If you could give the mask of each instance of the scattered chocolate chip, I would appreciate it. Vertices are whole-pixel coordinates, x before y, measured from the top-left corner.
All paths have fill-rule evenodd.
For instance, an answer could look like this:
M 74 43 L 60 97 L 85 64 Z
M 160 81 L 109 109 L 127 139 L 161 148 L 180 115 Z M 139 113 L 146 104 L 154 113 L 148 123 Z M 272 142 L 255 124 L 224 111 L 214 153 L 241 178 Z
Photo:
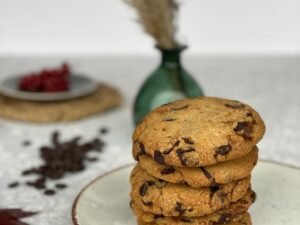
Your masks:
M 245 108 L 245 105 L 244 105 L 240 103 L 238 104 L 224 104 L 225 106 L 231 108 L 236 109 L 240 109 Z
M 162 174 L 160 175 L 166 175 L 171 174 L 175 172 L 175 168 L 173 167 L 165 167 L 167 168 L 163 168 L 160 173 Z
M 250 140 L 252 139 L 251 135 L 253 130 L 253 121 L 252 123 L 245 121 L 241 122 L 238 122 L 237 126 L 233 129 L 236 132 L 240 135 L 246 140 Z
M 50 196 L 55 194 L 56 192 L 55 191 L 51 189 L 48 189 L 44 191 L 44 194 Z
M 182 138 L 186 144 L 194 144 L 194 142 L 189 138 Z
M 10 209 L 0 209 L 0 224 L 3 225 L 29 225 L 19 220 L 26 217 L 28 217 L 32 216 L 38 213 L 34 212 L 28 212 L 24 211 L 21 209 L 12 208 Z
M 154 159 L 157 163 L 161 164 L 165 164 L 165 160 L 163 155 L 160 151 L 156 150 L 154 153 Z
M 184 105 L 184 106 L 177 107 L 170 109 L 174 111 L 178 110 L 182 110 L 188 108 L 188 105 Z
M 109 128 L 104 127 L 102 129 L 101 127 L 99 131 L 100 133 L 101 134 L 107 134 L 109 130 L 107 129 Z
M 204 167 L 200 167 L 200 169 L 203 173 L 207 179 L 211 179 L 212 177 L 212 176 Z
M 142 203 L 146 206 L 152 206 L 153 204 L 153 202 L 149 201 L 146 202 L 142 200 Z
M 38 176 L 33 180 L 24 182 L 26 185 L 34 188 L 39 190 L 41 189 L 45 189 L 45 194 L 50 195 L 52 192 L 47 189 L 47 180 L 52 179 L 61 179 L 68 173 L 76 173 L 85 169 L 86 167 L 86 162 L 98 160 L 96 157 L 88 157 L 89 152 L 95 151 L 99 152 L 103 151 L 104 142 L 98 138 L 96 138 L 88 142 L 84 143 L 79 143 L 81 137 L 75 137 L 68 141 L 62 142 L 60 140 L 60 134 L 57 130 L 51 134 L 52 145 L 48 146 L 44 146 L 40 147 L 40 156 L 43 161 L 40 166 L 24 170 L 22 173 L 23 176 L 34 175 Z M 66 185 L 59 184 L 55 187 L 58 189 L 62 189 L 66 187 Z
M 62 183 L 58 183 L 54 186 L 58 189 L 64 189 L 68 186 L 67 185 Z
M 227 145 L 223 145 L 216 148 L 216 154 L 219 155 L 225 156 L 226 155 L 232 150 L 232 146 L 229 144 Z
M 27 140 L 24 140 L 22 143 L 22 145 L 26 147 L 31 145 L 31 141 Z
M 175 208 L 175 212 L 176 211 L 180 214 L 178 215 L 183 215 L 186 210 L 183 208 L 183 204 L 179 202 L 176 202 Z
M 9 188 L 15 188 L 19 186 L 19 182 L 15 181 L 17 182 L 13 182 L 8 185 Z
M 169 122 L 174 121 L 177 119 L 173 118 L 168 118 L 163 121 Z
M 195 150 L 194 148 L 191 148 L 187 149 L 178 149 L 176 150 L 177 156 L 178 156 L 180 160 L 182 165 L 187 166 L 186 161 L 187 160 L 184 156 L 185 154 L 191 152 L 195 151 Z
M 191 208 L 187 210 L 189 211 L 187 212 L 192 212 L 193 210 L 193 208 Z

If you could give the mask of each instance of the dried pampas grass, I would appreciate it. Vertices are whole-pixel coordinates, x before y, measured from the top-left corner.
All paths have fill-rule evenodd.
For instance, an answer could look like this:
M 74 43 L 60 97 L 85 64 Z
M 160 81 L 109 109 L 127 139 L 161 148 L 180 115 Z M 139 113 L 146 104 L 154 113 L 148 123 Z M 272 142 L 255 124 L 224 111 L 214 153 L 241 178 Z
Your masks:
M 177 28 L 176 22 L 176 18 L 178 9 L 178 3 L 174 0 L 123 0 L 129 4 L 137 10 L 138 14 L 138 20 L 142 25 L 146 33 L 152 36 L 155 40 L 158 47 L 169 49 L 178 46 L 178 43 L 175 36 Z

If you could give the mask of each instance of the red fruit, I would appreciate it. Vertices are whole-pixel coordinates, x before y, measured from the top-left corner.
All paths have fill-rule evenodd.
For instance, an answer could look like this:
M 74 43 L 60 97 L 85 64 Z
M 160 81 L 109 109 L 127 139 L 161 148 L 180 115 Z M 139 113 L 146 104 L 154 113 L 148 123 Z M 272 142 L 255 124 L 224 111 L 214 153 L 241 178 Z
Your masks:
M 60 68 L 56 69 L 45 69 L 40 72 L 41 73 L 35 74 L 30 74 L 26 76 L 23 77 L 19 83 L 19 89 L 26 91 L 39 92 L 58 92 L 65 91 L 69 89 L 69 83 L 70 67 L 68 64 L 64 63 Z

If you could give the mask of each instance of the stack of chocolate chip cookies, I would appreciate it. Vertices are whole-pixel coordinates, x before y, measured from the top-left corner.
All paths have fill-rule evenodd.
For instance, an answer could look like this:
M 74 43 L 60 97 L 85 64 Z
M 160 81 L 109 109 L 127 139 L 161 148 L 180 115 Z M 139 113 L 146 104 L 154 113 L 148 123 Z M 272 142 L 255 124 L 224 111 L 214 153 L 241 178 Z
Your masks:
M 210 97 L 197 98 L 181 100 L 161 106 L 147 115 L 137 127 L 133 135 L 133 156 L 139 162 L 132 172 L 130 180 L 132 185 L 131 198 L 131 206 L 138 219 L 138 225 L 214 225 L 223 224 L 234 225 L 240 224 L 247 225 L 252 223 L 247 210 L 255 200 L 255 194 L 251 189 L 251 172 L 257 161 L 258 155 L 257 143 L 262 138 L 265 131 L 264 123 L 257 112 L 248 105 L 235 101 Z

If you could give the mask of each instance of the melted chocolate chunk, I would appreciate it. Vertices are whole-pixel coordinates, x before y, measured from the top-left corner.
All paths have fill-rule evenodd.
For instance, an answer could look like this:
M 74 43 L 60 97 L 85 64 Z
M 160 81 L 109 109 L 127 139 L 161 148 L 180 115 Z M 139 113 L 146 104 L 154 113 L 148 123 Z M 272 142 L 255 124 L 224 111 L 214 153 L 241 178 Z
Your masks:
M 186 165 L 186 160 L 187 160 L 184 156 L 186 153 L 195 151 L 195 150 L 194 148 L 190 148 L 188 149 L 178 149 L 176 150 L 177 156 L 178 156 L 180 160 L 182 165 L 186 166 L 187 164 Z
M 160 151 L 156 150 L 154 153 L 154 159 L 157 163 L 161 164 L 165 164 L 165 160 L 163 155 Z
M 172 147 L 163 151 L 162 154 L 167 154 L 171 153 L 174 149 L 176 147 L 180 144 L 180 142 L 178 139 L 173 145 Z
M 155 220 L 160 218 L 164 218 L 166 216 L 162 215 L 155 214 L 154 217 Z
M 131 209 L 132 207 L 133 209 L 133 200 L 131 200 L 129 205 Z
M 216 154 L 218 154 L 224 156 L 226 155 L 231 151 L 232 147 L 229 143 L 228 145 L 223 145 L 216 148 Z
M 174 121 L 177 119 L 173 118 L 168 118 L 163 121 L 169 122 Z
M 194 144 L 194 142 L 189 138 L 182 138 L 186 144 Z
M 0 224 L 3 225 L 28 225 L 28 223 L 23 222 L 19 219 L 32 216 L 38 213 L 34 212 L 28 212 L 24 211 L 21 209 L 16 209 L 12 208 L 10 209 L 0 209 Z
M 242 122 L 238 122 L 237 126 L 233 129 L 236 132 L 240 135 L 246 140 L 250 140 L 252 139 L 251 135 L 253 130 L 253 123 L 247 122 L 248 121 L 244 121 Z
M 216 181 L 213 181 L 210 187 L 210 190 L 212 195 L 217 192 L 220 188 L 218 184 L 216 183 L 214 182 Z
M 156 184 L 152 181 L 148 181 L 146 182 L 141 186 L 139 190 L 139 193 L 141 196 L 145 196 L 148 190 L 148 187 L 153 185 Z
M 178 215 L 183 215 L 185 211 L 184 207 L 183 209 L 183 204 L 179 202 L 176 202 L 175 208 L 175 212 L 176 211 L 180 214 Z
M 167 168 L 163 168 L 160 173 L 162 174 L 160 175 L 165 175 L 174 173 L 175 171 L 174 167 L 165 167 Z
M 250 112 L 247 112 L 246 115 L 248 117 L 252 117 L 254 115 Z
M 251 200 L 253 204 L 254 203 L 256 199 L 256 193 L 254 192 L 252 192 L 250 198 L 251 196 Z
M 153 204 L 153 202 L 149 201 L 146 202 L 142 200 L 142 203 L 146 206 L 152 206 Z
M 240 109 L 245 108 L 245 105 L 244 105 L 240 103 L 241 104 L 224 104 L 225 106 L 231 108 L 236 109 Z
M 225 224 L 230 222 L 231 220 L 231 215 L 229 214 L 223 214 L 222 216 L 221 214 L 220 220 L 219 218 L 218 224 Z
M 177 107 L 170 109 L 174 111 L 178 110 L 182 110 L 188 108 L 188 105 L 184 105 L 184 106 Z
M 136 156 L 137 157 L 135 157 L 138 162 L 140 157 L 141 156 L 146 154 L 144 144 L 141 142 L 136 141 L 139 143 L 139 151 Z
M 181 217 L 180 219 L 181 221 L 186 223 L 190 223 L 191 221 L 189 218 L 185 217 Z
M 51 189 L 48 189 L 44 191 L 44 194 L 50 196 L 55 194 L 56 192 L 55 191 Z
M 200 167 L 200 169 L 203 173 L 207 179 L 211 179 L 212 177 L 212 176 L 204 167 Z

